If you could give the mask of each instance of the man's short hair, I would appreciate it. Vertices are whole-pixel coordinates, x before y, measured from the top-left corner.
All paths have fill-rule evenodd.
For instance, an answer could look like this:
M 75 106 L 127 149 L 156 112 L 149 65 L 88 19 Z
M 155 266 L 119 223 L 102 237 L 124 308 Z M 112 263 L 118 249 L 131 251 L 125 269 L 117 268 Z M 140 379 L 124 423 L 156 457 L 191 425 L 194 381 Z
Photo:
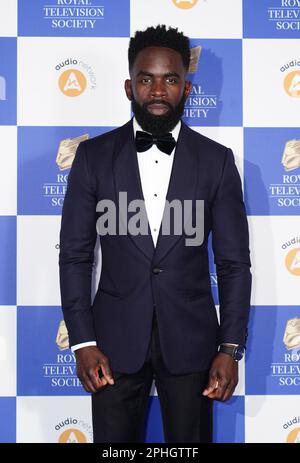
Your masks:
M 181 32 L 178 32 L 178 28 L 169 27 L 168 30 L 165 25 L 159 25 L 155 27 L 149 27 L 143 31 L 136 31 L 135 35 L 130 40 L 128 52 L 129 68 L 131 70 L 138 53 L 145 48 L 150 47 L 165 47 L 170 48 L 176 51 L 181 55 L 183 64 L 185 69 L 188 70 L 190 62 L 190 47 L 189 38 Z

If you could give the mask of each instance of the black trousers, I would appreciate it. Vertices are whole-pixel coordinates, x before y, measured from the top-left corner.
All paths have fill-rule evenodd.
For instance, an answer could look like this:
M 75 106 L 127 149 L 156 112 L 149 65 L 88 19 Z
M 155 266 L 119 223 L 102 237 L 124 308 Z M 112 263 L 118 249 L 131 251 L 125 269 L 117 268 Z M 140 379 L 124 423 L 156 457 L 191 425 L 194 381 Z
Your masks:
M 107 384 L 104 388 L 92 395 L 92 408 L 94 443 L 131 442 L 144 442 L 146 414 L 150 390 L 154 379 L 160 403 L 165 441 L 171 443 L 205 443 L 212 442 L 212 417 L 213 401 L 201 394 L 207 384 L 208 371 L 204 371 L 181 375 L 173 375 L 167 370 L 161 354 L 156 316 L 154 311 L 152 334 L 147 357 L 143 366 L 138 372 L 131 374 L 113 371 L 114 385 Z

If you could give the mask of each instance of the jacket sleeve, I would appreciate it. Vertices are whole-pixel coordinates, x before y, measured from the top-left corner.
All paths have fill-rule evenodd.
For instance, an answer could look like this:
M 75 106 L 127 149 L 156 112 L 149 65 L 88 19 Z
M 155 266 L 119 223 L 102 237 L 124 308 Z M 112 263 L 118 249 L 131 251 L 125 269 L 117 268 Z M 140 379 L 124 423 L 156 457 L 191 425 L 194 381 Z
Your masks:
M 96 196 L 92 190 L 89 176 L 85 145 L 84 142 L 79 144 L 68 178 L 68 183 L 62 211 L 60 237 L 59 269 L 62 309 L 69 336 L 69 346 L 96 340 L 91 305 L 91 285 L 94 256 L 94 249 L 97 237 L 96 226 Z
M 233 343 L 245 345 L 248 331 L 247 329 L 250 307 L 251 283 L 252 278 L 250 270 L 251 264 L 250 259 L 248 226 L 240 177 L 234 161 L 234 157 L 231 150 L 227 148 L 221 180 L 212 205 L 212 244 L 217 273 L 220 308 L 220 322 L 219 343 Z

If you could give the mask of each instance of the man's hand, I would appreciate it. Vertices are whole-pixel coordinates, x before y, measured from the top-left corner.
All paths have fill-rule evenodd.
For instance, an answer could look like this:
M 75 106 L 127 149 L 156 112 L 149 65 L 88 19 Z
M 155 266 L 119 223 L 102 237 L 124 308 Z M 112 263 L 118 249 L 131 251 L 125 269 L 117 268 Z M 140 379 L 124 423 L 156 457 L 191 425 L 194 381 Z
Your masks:
M 77 375 L 86 391 L 94 393 L 109 383 L 113 386 L 114 382 L 108 358 L 95 346 L 87 346 L 75 350 L 75 354 L 77 366 Z M 102 369 L 103 376 L 99 377 Z
M 203 395 L 215 400 L 224 401 L 230 399 L 238 382 L 238 364 L 230 355 L 223 353 L 218 353 L 214 359 L 212 363 L 209 375 L 209 380 L 207 388 L 203 391 Z

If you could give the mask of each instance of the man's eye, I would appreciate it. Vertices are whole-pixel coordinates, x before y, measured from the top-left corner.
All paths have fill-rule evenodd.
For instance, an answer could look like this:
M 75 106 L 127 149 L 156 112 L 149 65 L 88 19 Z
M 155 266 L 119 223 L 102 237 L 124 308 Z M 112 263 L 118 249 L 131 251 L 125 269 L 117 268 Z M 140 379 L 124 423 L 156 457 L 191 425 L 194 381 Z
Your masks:
M 175 83 L 176 83 L 176 78 L 172 77 L 168 77 L 170 78 L 167 78 L 167 82 L 172 84 Z
M 144 78 L 140 81 L 145 84 L 146 84 L 150 82 L 150 78 Z

